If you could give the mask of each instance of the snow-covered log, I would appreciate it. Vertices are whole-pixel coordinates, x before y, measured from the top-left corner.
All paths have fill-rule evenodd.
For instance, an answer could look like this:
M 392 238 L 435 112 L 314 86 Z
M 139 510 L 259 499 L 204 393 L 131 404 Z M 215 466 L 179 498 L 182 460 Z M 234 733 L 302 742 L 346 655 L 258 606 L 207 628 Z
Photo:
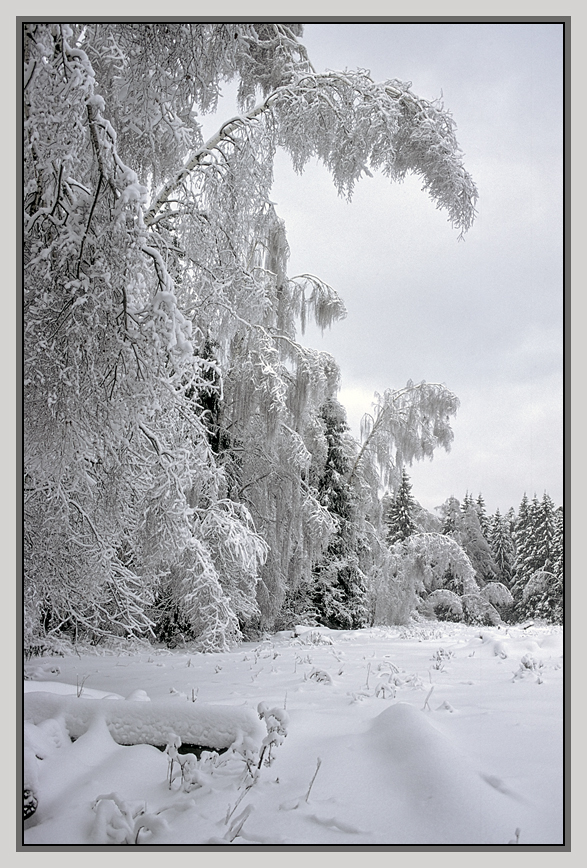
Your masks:
M 53 718 L 62 720 L 71 738 L 76 739 L 86 732 L 92 723 L 99 717 L 103 718 L 113 739 L 120 745 L 148 744 L 165 747 L 173 736 L 179 736 L 184 744 L 198 745 L 218 749 L 241 743 L 246 738 L 252 739 L 260 744 L 266 732 L 256 712 L 245 706 L 236 707 L 187 702 L 176 699 L 168 699 L 144 702 L 87 699 L 41 692 L 25 693 L 24 702 L 24 719 L 35 724 Z

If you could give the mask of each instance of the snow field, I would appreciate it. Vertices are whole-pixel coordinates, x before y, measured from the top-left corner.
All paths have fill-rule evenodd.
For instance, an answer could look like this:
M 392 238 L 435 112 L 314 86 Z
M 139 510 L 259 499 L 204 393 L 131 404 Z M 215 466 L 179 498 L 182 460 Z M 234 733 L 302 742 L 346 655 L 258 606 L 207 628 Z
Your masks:
M 35 680 L 25 682 L 27 705 L 36 711 L 26 727 L 25 745 L 34 753 L 33 778 L 40 806 L 25 824 L 24 844 L 113 843 L 166 844 L 304 844 L 327 845 L 398 844 L 508 844 L 520 828 L 519 845 L 562 844 L 562 629 L 548 626 L 476 629 L 459 624 L 436 623 L 403 628 L 375 628 L 349 632 L 280 633 L 258 643 L 246 643 L 228 653 L 207 655 L 159 649 L 132 654 L 37 659 L 25 668 Z M 170 790 L 168 756 L 150 745 L 121 746 L 114 741 L 106 726 L 113 713 L 158 732 L 161 720 L 185 721 L 188 709 L 204 715 L 212 706 L 226 731 L 231 720 L 236 739 L 250 726 L 249 753 L 242 747 L 188 761 L 182 778 L 177 764 Z M 101 710 L 87 713 L 87 729 L 71 744 L 65 730 L 76 706 Z M 270 764 L 256 768 L 263 741 L 274 738 Z M 256 712 L 260 702 L 274 728 L 272 737 Z M 269 715 L 272 707 L 286 712 L 281 721 Z M 56 693 L 69 688 L 71 696 Z

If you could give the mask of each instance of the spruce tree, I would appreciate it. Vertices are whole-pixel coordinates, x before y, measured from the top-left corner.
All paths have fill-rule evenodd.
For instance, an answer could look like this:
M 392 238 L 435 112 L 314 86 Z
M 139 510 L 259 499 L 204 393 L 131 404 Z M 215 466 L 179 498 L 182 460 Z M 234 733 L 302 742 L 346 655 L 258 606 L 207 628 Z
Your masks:
M 532 532 L 533 522 L 531 504 L 525 492 L 518 510 L 513 533 L 513 540 L 515 548 L 514 574 L 511 589 L 516 606 L 516 611 L 519 618 L 519 606 L 521 602 L 523 590 L 530 576 L 526 568 L 526 563 L 532 543 Z
M 528 568 L 534 567 L 523 590 L 519 611 L 522 617 L 536 617 L 559 623 L 562 623 L 562 575 L 560 558 L 561 550 L 558 538 L 562 532 L 562 513 L 560 520 L 556 515 L 553 502 L 546 491 L 540 504 L 535 497 L 533 503 L 534 520 L 532 557 L 527 559 L 526 563 Z
M 514 507 L 510 507 L 504 516 L 508 524 L 509 528 L 509 532 L 512 538 L 512 541 L 514 545 L 514 556 L 515 554 L 515 547 L 514 536 L 513 538 L 516 522 L 516 515 Z
M 455 536 L 458 532 L 461 526 L 462 521 L 459 500 L 452 495 L 440 508 L 442 520 L 442 526 L 441 533 L 447 535 L 449 534 Z
M 338 629 L 354 629 L 364 626 L 367 620 L 366 589 L 365 577 L 360 568 L 358 555 L 359 543 L 357 532 L 357 499 L 348 478 L 350 466 L 350 457 L 345 442 L 345 434 L 349 429 L 344 408 L 332 398 L 323 404 L 320 414 L 327 444 L 327 452 L 323 467 L 316 484 L 319 502 L 335 517 L 337 527 L 323 556 L 314 568 L 313 601 L 321 621 L 327 626 Z
M 391 499 L 385 515 L 385 522 L 387 529 L 387 541 L 389 545 L 406 539 L 418 530 L 415 515 L 418 505 L 412 494 L 412 487 L 409 476 L 404 467 L 402 474 L 400 485 Z
M 474 501 L 472 495 L 467 491 L 463 500 L 461 504 L 461 510 L 464 515 L 468 508 L 474 505 Z
M 442 521 L 441 534 L 452 537 L 459 545 L 461 541 L 462 517 L 462 508 L 457 498 L 451 495 L 440 508 Z M 451 591 L 458 592 L 458 582 L 450 567 L 446 571 L 444 578 L 444 587 Z M 469 495 L 465 494 L 465 502 Z
M 482 533 L 487 542 L 489 542 L 491 533 L 490 522 L 487 513 L 484 499 L 481 493 L 479 493 L 475 506 Z
M 536 517 L 535 530 L 536 544 L 535 553 L 536 563 L 540 563 L 539 569 L 552 571 L 554 563 L 553 554 L 552 550 L 554 541 L 556 524 L 554 503 L 546 491 L 544 493 L 542 500 L 536 511 Z
M 552 560 L 553 564 L 552 571 L 555 577 L 550 590 L 550 605 L 551 619 L 554 623 L 562 624 L 564 612 L 563 608 L 564 590 L 564 523 L 563 508 L 562 506 L 555 509 L 555 527 L 552 548 Z
M 483 587 L 486 583 L 497 579 L 497 568 L 489 545 L 483 533 L 477 509 L 475 503 L 471 502 L 466 509 L 462 517 L 460 536 L 460 543 L 468 556 L 475 571 L 475 578 L 479 586 Z
M 493 517 L 490 526 L 490 545 L 494 562 L 495 562 L 497 569 L 498 580 L 509 589 L 511 585 L 514 565 L 515 551 L 509 523 L 507 516 L 502 516 L 498 507 Z
M 555 542 L 557 534 L 557 522 L 553 502 L 549 495 L 545 492 L 540 503 L 535 494 L 530 505 L 524 505 L 525 529 L 520 527 L 518 533 L 519 541 L 516 556 L 516 578 L 513 589 L 518 618 L 538 617 L 548 620 L 562 619 L 562 578 L 557 577 L 555 570 Z

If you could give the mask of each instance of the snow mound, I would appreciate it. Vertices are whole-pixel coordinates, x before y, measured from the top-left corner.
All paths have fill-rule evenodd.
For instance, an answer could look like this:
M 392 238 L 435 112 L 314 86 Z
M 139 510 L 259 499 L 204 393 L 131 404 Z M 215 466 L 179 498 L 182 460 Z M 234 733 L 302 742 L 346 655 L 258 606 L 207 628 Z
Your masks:
M 306 634 L 311 633 L 319 634 L 325 636 L 332 635 L 333 631 L 329 627 L 319 626 L 295 625 L 294 632 L 295 636 L 299 637 Z
M 333 645 L 332 631 L 328 628 L 324 627 L 308 627 L 301 625 L 295 626 L 295 640 L 303 644 L 312 645 Z
M 483 632 L 469 642 L 464 649 L 470 656 L 487 657 L 499 656 L 503 659 L 510 657 L 517 657 L 529 652 L 540 653 L 540 646 L 536 640 L 528 637 L 521 637 L 519 638 L 507 636 L 498 638 L 490 633 Z
M 422 766 L 429 777 L 434 770 L 438 771 L 442 765 L 450 766 L 454 757 L 450 740 L 433 725 L 428 719 L 427 713 L 409 703 L 399 702 L 386 709 L 373 720 L 371 730 L 381 749 L 396 762 L 402 765 L 410 764 L 415 771 L 415 766 Z M 450 753 L 449 763 L 444 763 L 447 753 Z
M 405 834 L 417 814 L 420 823 L 425 823 L 437 844 L 460 843 L 490 843 L 496 832 L 488 827 L 497 825 L 498 835 L 505 836 L 517 795 L 500 777 L 478 768 L 473 758 L 459 750 L 457 742 L 436 728 L 430 719 L 430 713 L 407 703 L 398 702 L 376 717 L 368 733 L 392 792 L 389 798 L 396 803 L 399 813 L 398 822 L 405 825 Z M 421 832 L 417 827 L 413 833 L 417 837 Z
M 60 682 L 48 681 L 36 681 L 24 680 L 24 694 L 34 692 L 43 692 L 64 695 L 72 695 L 77 696 L 79 691 L 85 700 L 91 698 L 98 699 L 124 699 L 122 695 L 110 692 L 84 687 L 80 688 L 75 685 Z
M 140 689 L 136 689 L 129 694 L 126 698 L 127 701 L 143 701 L 150 702 L 151 700 L 146 691 Z
M 548 634 L 539 644 L 542 657 L 563 657 L 564 653 L 564 639 L 562 631 Z
M 29 692 L 24 697 L 24 719 L 36 724 L 52 718 L 62 719 L 71 738 L 76 739 L 86 732 L 96 717 L 103 717 L 113 739 L 120 745 L 148 744 L 162 746 L 169 743 L 173 736 L 178 736 L 183 743 L 222 749 L 240 743 L 247 737 L 260 742 L 265 734 L 264 729 L 256 713 L 246 706 L 235 707 L 190 703 L 181 704 L 164 700 L 148 702 L 123 702 L 106 699 L 98 702 L 94 700 L 42 692 Z

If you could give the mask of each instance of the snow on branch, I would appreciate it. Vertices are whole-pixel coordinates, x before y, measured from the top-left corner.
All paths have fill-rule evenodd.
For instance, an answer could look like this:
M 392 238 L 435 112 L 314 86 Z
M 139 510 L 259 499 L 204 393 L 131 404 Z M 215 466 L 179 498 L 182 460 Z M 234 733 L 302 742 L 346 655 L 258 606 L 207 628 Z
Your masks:
M 255 107 L 223 124 L 219 131 L 189 157 L 182 169 L 161 188 L 147 212 L 145 221 L 149 226 L 173 191 L 227 140 L 237 141 L 244 131 L 265 114 L 270 114 L 274 125 L 275 142 L 289 153 L 296 171 L 301 172 L 309 160 L 315 157 L 321 160 L 331 173 L 338 192 L 350 198 L 356 182 L 363 175 L 380 169 L 391 181 L 401 181 L 409 172 L 421 176 L 424 189 L 442 210 L 447 211 L 451 223 L 462 235 L 473 223 L 478 192 L 472 178 L 464 168 L 452 117 L 439 102 L 429 102 L 414 95 L 406 84 L 394 80 L 375 84 L 365 71 L 302 74 L 292 83 L 277 88 Z
M 361 421 L 361 435 L 363 443 L 349 474 L 349 482 L 353 479 L 359 465 L 366 455 L 370 454 L 380 470 L 382 485 L 395 488 L 404 465 L 426 457 L 432 458 L 435 449 L 439 447 L 449 450 L 454 436 L 450 423 L 450 417 L 456 414 L 459 404 L 459 399 L 442 384 L 414 383 L 409 380 L 405 388 L 398 390 L 387 389 L 382 395 L 375 393 L 374 414 L 366 414 Z

